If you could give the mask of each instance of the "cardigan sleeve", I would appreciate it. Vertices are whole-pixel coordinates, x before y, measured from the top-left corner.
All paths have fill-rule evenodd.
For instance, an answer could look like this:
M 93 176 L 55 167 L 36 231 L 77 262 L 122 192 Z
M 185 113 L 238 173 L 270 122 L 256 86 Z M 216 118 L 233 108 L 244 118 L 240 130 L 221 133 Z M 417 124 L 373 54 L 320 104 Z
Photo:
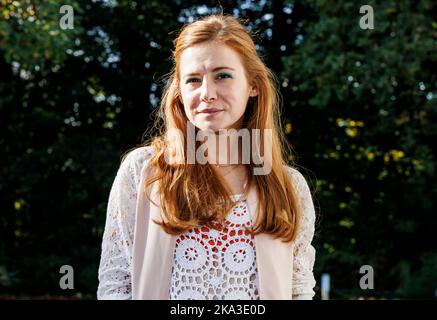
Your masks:
M 105 227 L 101 247 L 101 252 L 100 263 L 98 271 L 98 278 L 99 282 L 97 290 L 97 299 L 102 300 L 125 300 L 132 299 L 131 284 L 131 271 L 133 236 L 135 221 L 136 203 L 138 192 L 139 180 L 142 167 L 151 155 L 151 147 L 140 147 L 129 153 L 121 164 L 118 170 L 110 191 L 107 207 Z
M 315 211 L 311 193 L 307 183 L 305 179 L 301 173 L 295 169 L 291 169 L 293 178 L 302 209 L 302 214 L 301 221 L 297 236 L 294 243 L 293 276 L 292 284 L 293 284 L 292 298 L 298 300 L 311 300 L 315 294 L 313 288 L 315 287 L 316 283 L 313 272 L 316 251 L 311 243 L 313 239 L 315 228 Z

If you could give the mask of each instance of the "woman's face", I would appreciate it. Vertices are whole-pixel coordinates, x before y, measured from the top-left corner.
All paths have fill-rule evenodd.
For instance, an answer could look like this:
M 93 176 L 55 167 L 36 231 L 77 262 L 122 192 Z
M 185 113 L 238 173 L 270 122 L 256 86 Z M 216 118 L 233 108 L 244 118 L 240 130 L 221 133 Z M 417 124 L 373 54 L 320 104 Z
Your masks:
M 239 54 L 224 44 L 213 42 L 207 42 L 185 49 L 182 53 L 180 60 L 179 75 L 180 90 L 186 116 L 193 125 L 202 130 L 212 130 L 216 132 L 220 129 L 241 128 L 244 114 L 249 97 L 257 95 L 256 89 L 249 85 Z

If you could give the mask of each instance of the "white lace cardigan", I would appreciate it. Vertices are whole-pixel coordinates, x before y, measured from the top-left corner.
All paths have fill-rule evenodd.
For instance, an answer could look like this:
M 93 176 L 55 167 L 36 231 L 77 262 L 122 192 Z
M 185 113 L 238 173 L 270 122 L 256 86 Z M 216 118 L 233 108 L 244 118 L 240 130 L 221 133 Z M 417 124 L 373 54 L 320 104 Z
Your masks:
M 140 194 L 139 189 L 141 185 L 142 173 L 151 157 L 153 152 L 151 147 L 140 147 L 129 153 L 119 168 L 111 189 L 108 203 L 106 220 L 101 249 L 101 258 L 98 273 L 99 282 L 97 292 L 97 299 L 139 299 L 139 294 L 133 294 L 133 279 L 142 279 L 147 277 L 133 276 L 133 270 L 132 261 L 134 251 L 136 224 L 138 217 L 139 198 L 144 199 Z M 292 266 L 289 275 L 290 280 L 280 278 L 276 280 L 272 278 L 279 269 L 274 270 L 284 257 L 272 254 L 273 250 L 269 246 L 274 243 L 275 247 L 285 248 L 283 243 L 278 240 L 269 240 L 269 245 L 263 235 L 255 236 L 255 241 L 258 236 L 259 252 L 259 264 L 263 263 L 265 276 L 261 275 L 265 283 L 261 289 L 261 298 L 271 299 L 279 291 L 284 292 L 284 288 L 268 288 L 268 278 L 278 286 L 284 286 L 286 292 L 290 288 L 290 294 L 281 294 L 280 300 L 284 297 L 291 299 L 312 299 L 315 293 L 313 289 L 316 283 L 313 272 L 313 267 L 315 259 L 315 249 L 311 244 L 314 234 L 315 212 L 311 194 L 307 182 L 300 172 L 287 166 L 295 185 L 303 208 L 302 222 L 296 239 L 292 244 L 292 250 L 288 251 L 288 247 L 282 252 L 291 252 L 291 257 L 285 257 L 286 261 L 285 266 Z M 149 278 L 153 278 L 154 286 L 160 283 L 167 289 L 170 285 L 170 277 L 160 279 L 158 275 L 149 275 Z M 170 270 L 161 273 L 167 276 L 171 274 Z M 165 290 L 160 296 L 154 295 L 154 297 L 164 298 Z M 167 257 L 173 256 L 173 251 Z M 252 204 L 257 200 L 252 199 Z M 160 265 L 153 268 L 159 269 Z M 287 261 L 292 260 L 291 265 Z M 147 297 L 147 293 L 142 296 Z
M 253 224 L 253 219 L 245 198 L 243 194 L 230 196 L 237 202 L 227 215 L 224 224 L 224 228 L 220 230 L 213 229 L 206 226 L 199 226 L 191 228 L 177 237 L 171 279 L 170 300 L 259 300 L 259 294 L 258 273 L 256 259 L 256 251 L 254 237 L 245 227 L 250 228 Z

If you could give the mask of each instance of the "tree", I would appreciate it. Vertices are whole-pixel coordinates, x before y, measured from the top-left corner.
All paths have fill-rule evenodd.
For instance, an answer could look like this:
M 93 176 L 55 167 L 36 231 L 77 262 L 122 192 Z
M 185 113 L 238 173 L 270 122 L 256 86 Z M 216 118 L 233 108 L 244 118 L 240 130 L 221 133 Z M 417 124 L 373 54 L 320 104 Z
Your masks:
M 324 1 L 306 1 L 304 20 L 300 21 L 301 29 L 294 42 L 294 51 L 282 60 L 285 66 L 282 76 L 286 85 L 286 109 L 294 128 L 290 138 L 301 153 L 301 159 L 317 176 L 316 188 L 321 207 L 320 245 L 318 269 L 334 274 L 336 288 L 348 288 L 351 283 L 358 284 L 358 270 L 361 265 L 371 264 L 379 276 L 376 289 L 390 291 L 406 280 L 399 266 L 407 261 L 412 272 L 420 267 L 419 257 L 429 251 L 436 251 L 433 231 L 436 227 L 434 209 L 436 205 L 435 168 L 436 109 L 435 104 L 436 95 L 435 67 L 435 24 L 431 15 L 432 1 L 396 1 L 370 2 L 375 14 L 375 29 L 362 30 L 359 26 L 360 6 L 353 2 L 335 3 Z
M 59 24 L 61 2 L 50 0 L 42 2 L 0 0 L 0 145 L 2 152 L 0 163 L 0 292 L 20 295 L 49 294 L 75 294 L 79 297 L 94 297 L 97 284 L 97 269 L 109 190 L 123 153 L 141 142 L 143 132 L 152 125 L 152 114 L 159 102 L 166 75 L 171 67 L 170 55 L 175 31 L 196 17 L 218 11 L 221 3 L 224 12 L 248 19 L 248 30 L 254 32 L 260 55 L 279 77 L 283 99 L 283 125 L 297 155 L 296 161 L 314 192 L 320 218 L 314 243 L 317 249 L 316 273 L 329 272 L 333 274 L 334 297 L 359 294 L 339 290 L 358 287 L 360 265 L 368 264 L 375 268 L 375 289 L 399 295 L 429 296 L 429 288 L 415 286 L 432 280 L 436 254 L 433 233 L 436 228 L 435 150 L 432 143 L 436 136 L 435 103 L 436 92 L 434 43 L 436 26 L 431 15 L 432 1 L 399 1 L 371 2 L 375 15 L 375 30 L 359 29 L 359 6 L 352 2 L 302 1 L 209 1 L 115 1 L 69 2 L 74 10 L 74 29 L 60 29 Z M 59 289 L 59 267 L 70 264 L 75 270 L 74 292 L 65 292 Z

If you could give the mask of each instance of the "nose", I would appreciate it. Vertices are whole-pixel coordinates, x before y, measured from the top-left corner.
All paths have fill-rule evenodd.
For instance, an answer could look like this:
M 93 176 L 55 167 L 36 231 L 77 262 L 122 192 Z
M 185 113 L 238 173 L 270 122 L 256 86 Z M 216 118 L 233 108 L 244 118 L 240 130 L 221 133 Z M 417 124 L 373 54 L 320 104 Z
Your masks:
M 201 97 L 200 95 L 201 100 L 205 102 L 209 102 L 217 99 L 216 90 L 215 86 L 212 82 L 207 79 L 207 76 L 205 76 L 205 78 L 203 81 L 201 88 Z

